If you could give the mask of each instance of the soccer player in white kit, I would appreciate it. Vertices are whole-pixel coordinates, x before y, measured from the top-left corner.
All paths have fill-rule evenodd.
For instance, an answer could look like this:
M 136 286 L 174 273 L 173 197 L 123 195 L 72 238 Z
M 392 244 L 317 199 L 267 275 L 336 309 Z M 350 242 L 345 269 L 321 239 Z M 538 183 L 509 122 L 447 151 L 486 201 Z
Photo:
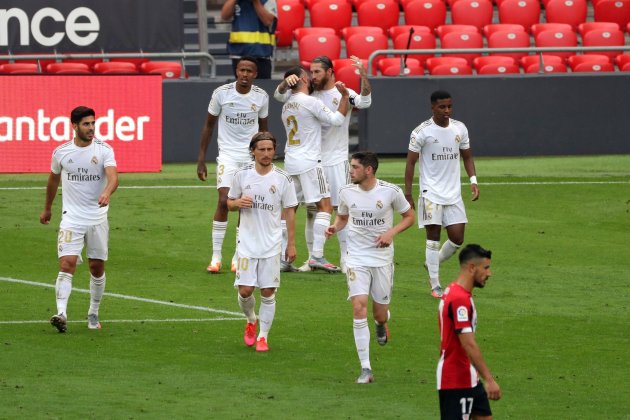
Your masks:
M 431 94 L 432 117 L 415 128 L 411 133 L 405 171 L 405 195 L 410 204 L 414 206 L 412 187 L 416 162 L 422 157 L 419 170 L 420 190 L 418 202 L 419 213 L 418 220 L 419 227 L 425 229 L 426 235 L 425 267 L 428 272 L 433 296 L 439 298 L 443 295 L 439 277 L 439 265 L 454 255 L 464 242 L 464 234 L 467 218 L 461 194 L 460 167 L 460 154 L 463 159 L 465 170 L 470 178 L 472 201 L 476 201 L 479 197 L 475 166 L 466 126 L 461 122 L 451 118 L 452 108 L 452 99 L 450 93 L 443 91 L 436 91 Z M 440 235 L 442 226 L 446 228 L 448 238 L 440 248 Z
M 73 277 L 77 264 L 82 263 L 82 251 L 85 244 L 90 273 L 90 305 L 88 311 L 88 329 L 100 329 L 99 314 L 100 303 L 105 289 L 105 262 L 108 256 L 109 227 L 107 217 L 111 194 L 118 188 L 118 178 L 114 153 L 112 147 L 94 137 L 95 123 L 95 111 L 90 108 L 81 106 L 72 110 L 70 119 L 75 133 L 74 139 L 56 148 L 53 152 L 51 170 L 47 183 L 45 207 L 40 216 L 40 223 L 49 224 L 52 214 L 51 210 L 60 182 L 63 188 L 62 203 L 62 215 L 58 236 L 58 255 L 60 267 L 55 287 L 56 295 L 57 313 L 49 321 L 61 334 L 67 331 L 67 305 L 71 293 Z
M 256 60 L 250 57 L 242 57 L 236 67 L 236 81 L 219 87 L 214 90 L 209 104 L 207 117 L 202 131 L 198 159 L 197 174 L 200 180 L 205 181 L 207 177 L 207 170 L 205 162 L 206 153 L 214 128 L 218 121 L 218 150 L 216 173 L 219 198 L 212 222 L 212 259 L 206 270 L 210 273 L 219 273 L 222 266 L 222 248 L 228 223 L 227 195 L 234 173 L 241 167 L 251 162 L 248 148 L 250 140 L 255 133 L 267 130 L 269 96 L 262 88 L 252 84 L 257 75 Z M 236 251 L 232 259 L 232 271 L 236 271 Z M 237 244 L 239 230 L 237 226 Z
M 330 188 L 331 204 L 336 212 L 339 203 L 338 196 L 339 188 L 350 183 L 348 156 L 349 140 L 349 128 L 351 117 L 351 112 L 347 112 L 344 123 L 340 126 L 322 124 L 322 165 Z M 326 56 L 317 56 L 311 63 L 310 69 L 314 91 L 311 95 L 319 99 L 331 110 L 337 110 L 341 100 L 341 94 L 335 86 L 335 79 L 332 61 Z M 349 105 L 357 109 L 365 109 L 371 105 L 371 89 L 366 70 L 358 57 L 352 55 L 353 65 L 360 74 L 361 84 L 361 90 L 360 94 L 349 88 Z M 305 226 L 306 243 L 310 253 L 313 241 L 313 228 L 317 207 L 309 205 L 307 209 L 307 216 Z M 342 230 L 337 235 L 340 246 L 341 259 L 340 264 L 341 270 L 345 272 L 346 238 L 346 231 Z M 283 82 L 275 89 L 274 98 L 283 103 L 287 101 L 290 95 L 287 90 L 288 84 Z M 308 259 L 299 269 L 301 271 L 309 271 Z
M 237 248 L 238 258 L 235 285 L 238 289 L 238 301 L 241 309 L 247 318 L 244 336 L 245 345 L 250 346 L 256 345 L 256 352 L 268 352 L 268 334 L 274 318 L 276 306 L 275 291 L 280 285 L 280 268 L 282 235 L 281 218 L 284 211 L 288 233 L 287 249 L 284 258 L 290 263 L 295 259 L 296 253 L 294 236 L 295 224 L 295 209 L 298 203 L 291 176 L 273 164 L 276 147 L 276 140 L 270 132 L 261 132 L 254 135 L 250 144 L 250 149 L 255 161 L 235 173 L 228 195 L 228 208 L 233 211 L 239 211 L 241 218 L 239 243 Z M 259 312 L 260 330 L 256 338 L 257 318 L 255 312 L 255 299 L 253 292 L 256 287 L 260 289 L 261 303 Z
M 393 258 L 394 254 L 393 237 L 408 228 L 414 223 L 414 212 L 400 188 L 393 184 L 377 179 L 375 175 L 378 168 L 378 159 L 375 153 L 368 152 L 359 152 L 352 155 L 350 166 L 351 184 L 341 187 L 339 194 L 340 203 L 334 224 L 326 229 L 327 238 L 344 229 L 348 229 L 348 253 L 346 257 L 347 268 L 346 272 L 349 295 L 353 308 L 353 327 L 355 343 L 361 366 L 361 373 L 356 382 L 362 384 L 371 383 L 373 378 L 369 355 L 370 332 L 367 319 L 367 308 L 370 294 L 372 298 L 372 311 L 376 326 L 376 338 L 379 345 L 386 345 L 389 335 L 387 324 L 389 317 L 389 306 L 392 296 L 394 271 Z M 394 212 L 401 214 L 403 218 L 394 226 Z
M 291 87 L 291 95 L 282 108 L 282 120 L 285 126 L 287 138 L 285 149 L 285 169 L 293 178 L 298 200 L 303 203 L 314 204 L 317 208 L 313 231 L 313 243 L 308 265 L 313 269 L 320 269 L 331 272 L 339 272 L 340 268 L 327 261 L 324 256 L 325 230 L 329 226 L 332 209 L 329 186 L 322 165 L 321 137 L 322 124 L 340 126 L 344 123 L 349 107 L 348 101 L 349 93 L 342 82 L 336 82 L 335 86 L 341 94 L 339 108 L 334 112 L 322 103 L 322 101 L 309 95 L 310 75 L 303 67 L 294 67 L 285 73 L 285 83 Z M 297 75 L 297 82 L 291 84 L 295 79 Z

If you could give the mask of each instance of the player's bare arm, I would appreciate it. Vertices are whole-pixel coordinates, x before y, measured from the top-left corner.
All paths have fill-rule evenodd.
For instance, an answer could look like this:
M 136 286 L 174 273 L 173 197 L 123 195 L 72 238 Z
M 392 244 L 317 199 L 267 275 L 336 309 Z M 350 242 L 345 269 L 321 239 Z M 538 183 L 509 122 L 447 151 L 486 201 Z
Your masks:
M 251 0 L 254 7 L 256 13 L 258 17 L 263 24 L 268 27 L 272 25 L 276 17 L 274 14 L 267 10 L 260 0 Z
M 286 221 L 288 238 L 287 239 L 287 245 L 285 254 L 284 258 L 286 262 L 292 263 L 296 258 L 297 254 L 295 242 L 295 217 L 297 206 L 296 207 L 288 208 L 283 212 Z
M 405 180 L 405 184 L 404 193 L 405 197 L 413 209 L 415 209 L 415 205 L 413 197 L 413 182 L 415 171 L 415 166 L 419 158 L 419 153 L 408 150 L 407 155 L 404 178 Z
M 410 208 L 409 210 L 401 214 L 402 218 L 400 222 L 395 225 L 376 239 L 376 247 L 382 248 L 389 247 L 393 241 L 394 237 L 395 236 L 400 233 L 412 226 L 414 222 L 415 214 L 414 210 Z
M 212 134 L 218 117 L 208 113 L 206 119 L 202 132 L 201 136 L 200 145 L 200 149 L 198 155 L 198 160 L 197 173 L 198 177 L 201 181 L 205 181 L 207 178 L 207 169 L 205 161 L 206 157 L 207 148 L 210 143 Z
M 232 199 L 228 198 L 227 202 L 228 208 L 231 211 L 236 211 L 242 208 L 252 208 L 253 204 L 253 200 L 252 197 L 248 196 L 243 196 L 237 199 Z
M 116 166 L 109 166 L 105 168 L 105 174 L 107 179 L 107 183 L 104 189 L 99 197 L 98 203 L 100 207 L 104 207 L 109 204 L 111 195 L 115 192 L 119 185 L 117 170 Z
M 234 14 L 234 13 L 237 0 L 226 0 L 226 1 L 223 5 L 221 11 L 221 19 L 225 21 L 231 20 Z
M 61 179 L 61 174 L 57 174 L 50 172 L 48 180 L 46 190 L 46 196 L 45 207 L 43 211 L 40 216 L 40 223 L 45 224 L 49 224 L 51 219 L 52 211 L 52 206 L 55 196 L 56 196 Z
M 343 82 L 339 81 L 335 82 L 335 86 L 342 96 L 339 106 L 337 110 L 339 112 L 345 116 L 348 112 L 350 108 L 349 103 L 349 92 Z
M 285 94 L 287 90 L 293 87 L 299 82 L 300 78 L 296 75 L 290 75 L 287 77 L 278 85 L 277 90 L 279 94 Z
M 348 221 L 349 216 L 347 215 L 341 215 L 337 214 L 335 218 L 335 222 L 327 228 L 326 228 L 325 232 L 326 238 L 329 238 L 336 233 L 345 228 L 346 225 Z
M 359 71 L 360 76 L 361 96 L 367 96 L 371 94 L 371 86 L 368 79 L 367 74 L 367 70 L 363 65 L 361 59 L 356 56 L 351 56 L 353 63 L 352 65 Z
M 463 159 L 464 163 L 464 167 L 469 177 L 473 179 L 476 182 L 471 182 L 471 187 L 472 201 L 476 201 L 479 197 L 480 192 L 476 180 L 476 170 L 472 153 L 472 149 L 466 149 L 461 151 L 461 155 Z
M 462 333 L 457 335 L 471 362 L 484 380 L 484 385 L 489 399 L 494 400 L 499 400 L 501 397 L 501 392 L 500 388 L 486 364 L 480 349 L 475 338 L 475 334 L 471 332 L 472 333 Z

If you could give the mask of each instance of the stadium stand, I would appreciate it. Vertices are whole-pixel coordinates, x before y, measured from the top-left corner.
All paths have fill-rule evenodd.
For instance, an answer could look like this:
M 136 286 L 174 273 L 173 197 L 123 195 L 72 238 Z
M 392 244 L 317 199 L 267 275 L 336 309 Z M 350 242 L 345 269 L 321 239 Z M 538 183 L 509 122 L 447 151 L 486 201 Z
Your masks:
M 322 27 L 329 27 L 335 29 L 337 35 L 340 35 L 342 29 L 351 25 L 353 15 L 352 14 L 352 5 L 345 0 L 327 0 L 314 3 L 309 10 L 310 20 L 311 26 Z
M 630 0 L 598 0 L 594 5 L 594 20 L 597 21 L 617 23 L 621 28 L 626 28 L 630 33 L 630 28 L 627 27 L 630 23 Z
M 503 24 L 500 23 L 496 24 L 491 24 L 484 26 L 482 31 L 487 40 L 492 34 L 499 31 L 518 32 L 525 32 L 525 28 L 519 24 Z
M 535 38 L 535 45 L 538 47 L 577 47 L 577 34 L 571 30 L 547 30 L 539 33 Z M 556 55 L 566 60 L 569 56 L 575 54 L 571 52 L 562 52 L 550 52 L 549 55 Z
M 394 49 L 407 49 L 407 45 L 411 49 L 435 49 L 436 45 L 436 40 L 434 35 L 430 33 L 414 33 L 410 39 L 408 34 L 401 33 L 394 39 Z M 434 56 L 430 54 L 410 54 L 409 57 L 419 60 L 422 65 L 429 58 Z
M 450 76 L 459 76 L 472 75 L 472 68 L 467 64 L 447 64 L 443 65 L 439 65 L 433 68 L 430 72 L 431 75 Z
M 284 48 L 285 47 L 291 47 L 293 42 L 293 34 L 294 30 L 304 26 L 305 14 L 304 4 L 299 0 L 278 0 L 277 5 L 277 9 L 278 17 L 276 29 L 276 47 Z
M 479 48 L 483 48 L 483 38 L 481 34 L 477 32 L 473 33 L 462 33 L 452 32 L 445 35 L 441 40 L 441 47 L 445 49 L 456 49 Z M 482 55 L 478 53 L 465 54 L 459 53 L 450 53 L 448 54 L 444 54 L 445 57 L 458 57 L 465 58 L 467 61 L 470 67 L 474 58 Z
M 131 62 L 116 61 L 114 62 L 104 62 L 98 63 L 94 65 L 93 71 L 98 74 L 136 74 L 139 72 L 137 67 L 135 63 Z
M 382 27 L 376 26 L 351 26 L 342 29 L 341 32 L 342 38 L 347 41 L 351 36 L 356 34 L 371 35 L 377 35 L 386 34 Z
M 530 36 L 524 31 L 517 30 L 519 31 L 499 31 L 492 33 L 488 40 L 488 48 L 525 48 L 530 47 Z M 491 55 L 497 54 L 498 55 L 511 57 L 517 61 L 521 58 L 527 55 L 527 53 L 509 52 L 504 53 L 492 53 Z
M 0 74 L 35 74 L 40 73 L 39 69 L 37 64 L 33 63 L 8 63 L 0 65 Z
M 308 68 L 312 60 L 319 55 L 326 55 L 332 60 L 340 58 L 341 48 L 341 42 L 339 36 L 335 35 L 310 34 L 301 38 L 298 45 L 299 58 L 300 64 Z
M 336 35 L 336 31 L 332 28 L 322 27 L 303 27 L 301 28 L 296 28 L 293 32 L 295 40 L 299 43 L 302 38 L 307 35 Z
M 540 14 L 541 8 L 538 0 L 503 0 L 499 7 L 499 22 L 504 23 L 519 24 L 523 26 L 528 33 L 532 25 L 540 22 Z
M 92 73 L 90 67 L 85 63 L 77 61 L 69 62 L 65 61 L 60 63 L 53 63 L 49 64 L 46 68 L 46 73 L 57 74 L 88 74 Z
M 453 24 L 463 24 L 476 26 L 480 32 L 483 27 L 492 23 L 493 15 L 493 3 L 489 0 L 456 0 L 451 7 L 451 16 Z
M 518 67 L 518 63 L 513 57 L 496 55 L 492 55 L 488 56 L 482 56 L 478 57 L 473 60 L 473 68 L 477 70 L 477 73 L 483 67 L 487 65 L 497 65 L 510 66 L 514 65 Z
M 439 26 L 446 24 L 446 4 L 441 0 L 413 0 L 404 5 L 404 16 L 405 24 L 410 25 L 417 25 L 426 26 L 434 30 Z
M 546 21 L 550 23 L 565 23 L 571 25 L 574 31 L 577 30 L 578 25 L 586 21 L 587 13 L 587 0 L 551 0 L 545 5 Z
M 587 47 L 592 46 L 624 46 L 625 42 L 625 37 L 623 32 L 619 30 L 594 29 L 587 32 L 583 37 L 583 46 Z M 620 51 L 603 51 L 595 53 L 608 56 L 611 61 L 622 52 Z M 589 54 L 594 54 L 592 53 L 586 53 Z
M 478 70 L 476 74 L 485 75 L 511 74 L 519 74 L 521 69 L 515 64 L 503 64 L 492 63 L 485 65 Z
M 400 13 L 399 4 L 391 0 L 366 0 L 358 6 L 357 13 L 357 18 L 359 26 L 376 26 L 382 28 L 385 34 L 390 27 L 398 25 L 400 17 Z

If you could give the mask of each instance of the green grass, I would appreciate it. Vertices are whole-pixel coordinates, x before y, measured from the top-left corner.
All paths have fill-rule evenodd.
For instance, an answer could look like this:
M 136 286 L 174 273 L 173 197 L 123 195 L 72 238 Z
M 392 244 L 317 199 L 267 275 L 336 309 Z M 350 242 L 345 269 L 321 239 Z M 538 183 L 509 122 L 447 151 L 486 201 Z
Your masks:
M 439 351 L 436 301 L 431 297 L 421 265 L 424 253 L 424 233 L 415 227 L 396 238 L 396 281 L 392 306 L 391 343 L 381 348 L 372 339 L 371 356 L 376 382 L 368 387 L 352 383 L 360 371 L 352 336 L 351 309 L 343 276 L 313 273 L 284 274 L 268 354 L 258 354 L 242 345 L 243 320 L 206 320 L 234 316 L 106 296 L 101 308 L 102 331 L 88 331 L 84 324 L 89 295 L 74 291 L 69 306 L 69 333 L 59 335 L 46 321 L 55 310 L 54 291 L 50 288 L 0 281 L 0 418 L 438 418 L 435 369 Z M 466 242 L 477 242 L 493 250 L 493 275 L 486 289 L 474 293 L 479 315 L 478 339 L 487 361 L 503 390 L 503 400 L 491 404 L 496 418 L 533 419 L 627 419 L 629 359 L 625 355 L 629 342 L 628 237 L 630 222 L 630 156 L 476 159 L 482 197 L 477 203 L 466 202 L 469 219 Z M 239 312 L 231 272 L 212 276 L 205 274 L 210 250 L 210 225 L 216 197 L 211 178 L 204 188 L 121 188 L 113 197 L 110 213 L 111 236 L 107 291 L 129 296 Z M 58 197 L 50 227 L 38 223 L 44 200 L 46 175 L 0 175 L 0 277 L 53 284 L 57 271 L 55 243 L 61 201 Z M 193 165 L 165 165 L 162 174 L 121 174 L 121 186 L 199 186 Z M 403 159 L 383 159 L 378 176 L 401 185 L 404 165 Z M 74 287 L 88 289 L 88 270 L 83 264 L 76 273 Z M 454 258 L 442 267 L 443 285 L 458 273 Z M 224 259 L 228 261 L 235 243 L 231 227 L 224 246 Z M 338 261 L 336 242 L 327 243 L 327 256 Z M 299 262 L 306 256 L 302 236 L 298 235 Z M 173 322 L 168 319 L 201 319 L 205 321 Z M 302 232 L 303 212 L 299 211 L 298 232 Z M 43 321 L 38 323 L 13 324 L 5 321 Z

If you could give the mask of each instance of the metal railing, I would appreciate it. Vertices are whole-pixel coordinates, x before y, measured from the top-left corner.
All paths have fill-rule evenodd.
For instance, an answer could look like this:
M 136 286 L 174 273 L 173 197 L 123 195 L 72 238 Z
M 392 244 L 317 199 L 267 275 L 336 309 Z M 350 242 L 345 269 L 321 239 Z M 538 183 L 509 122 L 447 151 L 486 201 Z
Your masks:
M 21 54 L 17 55 L 13 54 L 4 55 L 0 55 L 0 60 L 6 60 L 13 62 L 16 60 L 38 60 L 38 68 L 41 73 L 42 71 L 39 60 L 48 60 L 52 59 L 58 62 L 69 59 L 100 59 L 123 58 L 171 59 L 179 59 L 181 62 L 182 70 L 180 78 L 186 79 L 185 59 L 198 59 L 210 65 L 210 72 L 209 77 L 216 78 L 216 60 L 212 55 L 206 52 L 183 52 L 157 53 L 146 53 L 142 52 L 134 53 L 66 53 L 40 54 Z M 207 77 L 207 67 L 203 65 L 199 67 L 201 72 L 200 77 Z
M 630 51 L 630 46 L 599 46 L 597 47 L 539 47 L 517 48 L 490 48 L 450 49 L 390 49 L 376 50 L 369 55 L 368 62 L 368 74 L 372 74 L 373 66 L 373 62 L 376 57 L 382 55 L 401 55 L 401 60 L 403 60 L 403 55 L 407 56 L 416 54 L 429 55 L 464 54 L 519 53 L 535 53 L 540 54 L 541 58 L 540 62 L 539 73 L 545 73 L 544 68 L 544 60 L 542 55 L 546 53 L 561 52 L 594 52 L 617 51 L 622 51 L 626 52 Z M 404 75 L 404 69 L 401 65 L 401 75 Z

